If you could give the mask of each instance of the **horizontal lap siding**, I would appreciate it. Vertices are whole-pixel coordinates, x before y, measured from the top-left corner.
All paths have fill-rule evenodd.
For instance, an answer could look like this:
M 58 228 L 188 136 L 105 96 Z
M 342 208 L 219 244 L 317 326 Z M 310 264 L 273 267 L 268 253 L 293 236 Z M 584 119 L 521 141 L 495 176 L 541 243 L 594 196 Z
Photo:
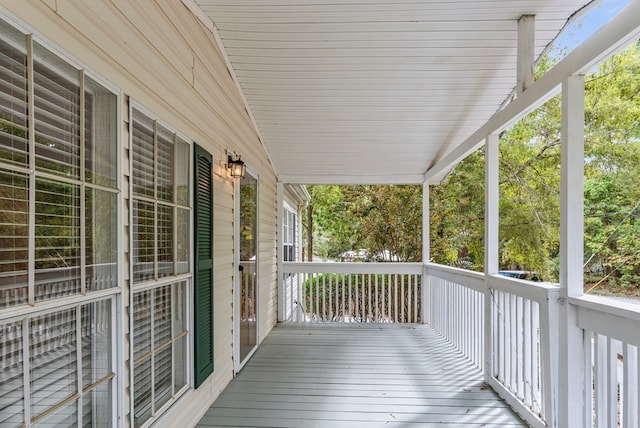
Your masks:
M 276 185 L 275 178 L 272 174 L 263 174 L 261 176 L 259 203 L 259 262 L 260 266 L 259 279 L 260 283 L 259 300 L 259 315 L 260 319 L 259 332 L 259 341 L 263 340 L 270 331 L 277 321 L 277 259 L 276 234 L 278 237 L 280 243 L 280 231 L 276 232 L 277 228 L 276 214 L 277 210 L 277 203 L 275 189 Z
M 224 165 L 226 149 L 237 151 L 253 170 L 260 171 L 260 330 L 262 338 L 269 332 L 276 320 L 276 225 L 275 175 L 235 85 L 230 76 L 213 36 L 179 0 L 132 2 L 127 0 L 97 1 L 27 1 L 0 0 L 0 5 L 16 16 L 51 43 L 122 91 L 123 124 L 122 129 L 123 194 L 128 195 L 128 111 L 128 97 L 133 98 L 161 120 L 210 152 L 214 158 L 214 334 L 215 372 L 198 390 L 188 393 L 161 421 L 160 426 L 184 426 L 184 420 L 197 420 L 231 379 L 233 374 L 232 323 L 232 289 L 234 250 L 233 238 L 234 218 L 233 182 L 227 177 Z M 129 253 L 128 215 L 125 211 L 122 236 L 127 258 Z M 124 303 L 128 305 L 128 283 L 124 282 Z M 127 386 L 124 406 L 129 413 L 129 391 Z M 124 342 L 123 354 L 128 357 L 129 342 Z M 123 320 L 124 332 L 128 334 L 129 319 Z M 125 259 L 124 267 L 127 278 L 129 262 Z M 128 373 L 122 373 L 124 382 L 128 385 Z

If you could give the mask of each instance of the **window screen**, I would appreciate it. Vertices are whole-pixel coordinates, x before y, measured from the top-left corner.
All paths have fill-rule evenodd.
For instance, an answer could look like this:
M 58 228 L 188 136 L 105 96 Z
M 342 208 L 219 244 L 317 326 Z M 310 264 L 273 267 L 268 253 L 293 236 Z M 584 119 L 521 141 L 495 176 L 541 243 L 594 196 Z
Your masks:
M 10 24 L 0 20 L 0 426 L 110 426 L 113 422 L 114 380 L 113 357 L 114 295 L 118 293 L 117 238 L 118 201 L 117 176 L 117 95 L 32 37 L 15 30 Z M 59 305 L 50 302 L 70 295 L 76 300 Z M 113 289 L 110 296 L 91 294 L 95 291 Z M 27 76 L 33 76 L 33 88 L 27 86 Z
M 132 263 L 134 286 L 134 299 L 132 307 L 133 324 L 133 409 L 135 426 L 141 426 L 158 415 L 166 405 L 174 400 L 183 392 L 188 383 L 187 308 L 188 284 L 190 280 L 190 211 L 189 178 L 190 166 L 189 145 L 174 132 L 146 114 L 134 108 L 132 124 Z

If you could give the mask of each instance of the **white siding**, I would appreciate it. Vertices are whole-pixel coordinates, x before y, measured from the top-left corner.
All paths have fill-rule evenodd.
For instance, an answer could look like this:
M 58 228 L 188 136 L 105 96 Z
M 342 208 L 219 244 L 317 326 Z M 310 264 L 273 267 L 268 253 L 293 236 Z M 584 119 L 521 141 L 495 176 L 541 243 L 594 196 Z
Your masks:
M 214 302 L 215 320 L 214 331 L 215 363 L 214 374 L 197 390 L 191 391 L 176 404 L 160 422 L 160 426 L 185 426 L 185 420 L 196 422 L 233 376 L 232 315 L 234 206 L 233 201 L 233 182 L 226 177 L 225 160 L 226 149 L 236 151 L 253 168 L 260 172 L 260 340 L 270 331 L 276 320 L 276 219 L 275 174 L 246 112 L 240 95 L 228 72 L 210 31 L 180 2 L 175 0 L 134 2 L 123 0 L 82 2 L 28 1 L 0 0 L 0 5 L 33 31 L 42 35 L 79 62 L 122 90 L 123 131 L 121 136 L 124 148 L 121 158 L 125 178 L 122 193 L 128 196 L 128 98 L 132 98 L 172 127 L 213 154 L 215 174 L 214 187 Z M 124 240 L 126 278 L 123 295 L 125 306 L 129 304 L 128 265 L 129 248 L 128 213 L 124 212 L 122 236 Z M 122 355 L 129 356 L 129 320 L 126 314 L 122 321 L 125 339 Z M 124 402 L 127 424 L 129 408 L 129 388 L 126 384 Z M 127 362 L 124 373 L 118 373 L 128 385 Z M 126 306 L 122 312 L 128 314 Z
M 263 172 L 260 176 L 261 180 L 259 190 L 259 270 L 259 318 L 259 341 L 261 342 L 271 330 L 277 321 L 277 299 L 278 295 L 277 268 L 277 246 L 281 239 L 276 239 L 282 232 L 277 230 L 277 218 L 276 181 L 274 175 L 266 176 Z

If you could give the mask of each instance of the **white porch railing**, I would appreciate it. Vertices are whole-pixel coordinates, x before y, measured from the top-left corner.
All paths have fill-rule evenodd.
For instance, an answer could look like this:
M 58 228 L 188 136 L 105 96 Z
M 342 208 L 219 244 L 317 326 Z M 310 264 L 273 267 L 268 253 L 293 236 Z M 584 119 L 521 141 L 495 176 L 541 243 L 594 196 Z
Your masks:
M 300 322 L 427 322 L 480 369 L 484 370 L 487 383 L 534 428 L 558 427 L 558 401 L 559 395 L 567 392 L 558 390 L 559 332 L 562 305 L 571 305 L 577 309 L 577 325 L 584 333 L 584 347 L 575 350 L 576 360 L 584 357 L 585 365 L 583 382 L 584 398 L 569 397 L 576 406 L 583 404 L 586 426 L 636 428 L 640 425 L 640 305 L 618 301 L 608 304 L 601 298 L 586 297 L 562 301 L 559 286 L 479 273 L 434 264 L 406 263 L 291 263 L 284 263 L 282 289 L 284 321 Z
M 586 296 L 579 299 L 570 299 L 570 303 L 577 307 L 578 327 L 584 330 L 584 351 L 586 369 L 584 374 L 585 396 L 585 421 L 591 421 L 593 427 L 619 427 L 628 428 L 640 426 L 640 360 L 639 356 L 640 338 L 640 312 L 639 305 L 618 301 L 607 304 L 601 299 Z
M 488 280 L 491 292 L 492 340 L 492 350 L 491 375 L 488 383 L 519 413 L 534 427 L 554 426 L 556 419 L 554 402 L 556 398 L 558 325 L 559 309 L 558 302 L 560 290 L 556 285 L 536 283 L 498 276 L 490 276 Z
M 490 315 L 491 347 L 489 370 L 487 381 L 528 423 L 535 427 L 547 426 L 546 422 L 555 420 L 553 402 L 555 395 L 555 348 L 556 338 L 550 330 L 550 320 L 557 320 L 558 314 L 557 302 L 559 287 L 498 276 L 488 276 L 488 289 L 484 274 L 428 263 L 427 272 L 429 278 L 428 293 L 429 315 L 428 322 L 478 367 L 484 367 L 486 337 L 485 332 L 486 311 L 485 298 L 490 298 Z
M 355 322 L 416 323 L 421 322 L 421 297 L 423 264 L 419 263 L 304 263 L 285 262 L 283 266 L 283 317 L 284 321 L 303 322 Z
M 484 363 L 484 310 L 485 290 L 484 277 L 481 273 L 460 269 L 431 264 L 429 264 L 427 270 L 429 281 L 427 288 L 428 313 L 426 322 L 431 325 L 482 371 Z

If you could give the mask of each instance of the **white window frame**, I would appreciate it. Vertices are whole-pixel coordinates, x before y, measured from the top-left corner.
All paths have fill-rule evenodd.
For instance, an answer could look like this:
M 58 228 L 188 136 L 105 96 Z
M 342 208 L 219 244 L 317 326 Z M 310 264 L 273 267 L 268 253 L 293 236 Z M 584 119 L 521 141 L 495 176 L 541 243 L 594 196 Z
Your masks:
M 150 202 L 150 198 L 142 198 L 134 195 L 133 179 L 129 186 L 129 234 L 130 250 L 129 276 L 130 280 L 129 295 L 129 354 L 128 358 L 129 376 L 129 426 L 135 426 L 134 389 L 134 369 L 135 365 L 134 348 L 134 295 L 138 293 L 168 285 L 173 285 L 182 282 L 186 282 L 185 302 L 186 338 L 186 351 L 185 360 L 186 384 L 178 391 L 173 391 L 175 396 L 159 408 L 154 410 L 149 418 L 140 426 L 147 427 L 155 423 L 167 414 L 167 410 L 185 396 L 193 387 L 193 309 L 192 305 L 193 287 L 193 246 L 189 244 L 188 253 L 188 273 L 176 274 L 177 260 L 177 247 L 174 245 L 174 274 L 158 278 L 156 268 L 154 274 L 154 279 L 134 283 L 134 259 L 133 248 L 134 232 L 133 203 L 134 199 Z M 129 170 L 133 172 L 133 130 L 134 110 L 140 113 L 174 134 L 174 144 L 177 138 L 188 144 L 188 161 L 191 174 L 187 177 L 188 181 L 189 196 L 186 207 L 177 203 L 175 194 L 176 184 L 174 180 L 174 199 L 172 203 L 162 203 L 173 208 L 186 208 L 189 212 L 188 221 L 189 225 L 188 236 L 188 243 L 193 243 L 193 185 L 192 181 L 193 165 L 193 142 L 150 110 L 134 99 L 130 98 L 128 112 L 130 120 L 129 127 Z M 177 232 L 176 224 L 177 220 L 174 215 L 174 238 Z M 154 159 L 154 171 L 157 166 L 156 159 Z M 155 249 L 156 259 L 158 249 L 156 244 Z M 176 161 L 174 145 L 174 167 Z M 153 235 L 157 238 L 157 227 Z M 156 194 L 154 200 L 159 201 Z M 172 326 L 172 340 L 174 339 Z M 172 373 L 176 368 L 172 366 Z M 176 362 L 172 359 L 172 365 Z M 173 351 L 173 341 L 171 345 Z M 152 406 L 154 405 L 152 396 Z
M 29 215 L 28 238 L 30 245 L 28 259 L 28 298 L 26 304 L 11 306 L 0 309 L 0 324 L 19 322 L 27 326 L 30 319 L 74 308 L 79 314 L 81 306 L 95 302 L 107 300 L 111 301 L 111 374 L 106 381 L 111 382 L 111 425 L 120 427 L 124 424 L 118 416 L 124 410 L 123 393 L 123 340 L 122 295 L 124 275 L 123 268 L 124 264 L 121 214 L 123 206 L 122 183 L 122 148 L 121 135 L 122 127 L 121 90 L 103 78 L 56 45 L 50 42 L 37 31 L 1 7 L 0 18 L 8 25 L 24 35 L 27 59 L 28 153 L 30 159 L 28 165 L 21 166 L 0 161 L 0 166 L 5 172 L 25 175 L 29 181 Z M 35 167 L 34 126 L 33 47 L 37 43 L 56 57 L 78 71 L 81 114 L 81 125 L 83 129 L 85 80 L 88 77 L 115 97 L 115 142 L 116 158 L 115 187 L 107 187 L 91 183 L 84 174 L 84 149 L 85 145 L 84 130 L 80 133 L 79 141 L 80 159 L 80 174 L 78 179 L 68 179 L 60 175 L 40 172 Z M 55 180 L 56 182 L 78 186 L 79 190 L 80 232 L 80 259 L 81 289 L 79 293 L 35 302 L 34 240 L 35 230 L 35 177 Z M 86 266 L 84 236 L 85 205 L 84 188 L 108 191 L 116 196 L 115 220 L 117 257 L 116 261 L 116 285 L 105 290 L 86 291 Z M 30 359 L 28 329 L 23 329 L 24 409 L 26 428 L 43 418 L 39 416 L 34 423 L 30 417 L 31 407 L 29 365 Z M 75 401 L 79 404 L 85 394 L 82 389 L 82 360 L 77 358 L 78 372 L 79 398 L 65 400 L 64 404 Z M 81 350 L 80 320 L 76 319 L 76 340 Z M 82 423 L 82 410 L 78 406 L 78 420 Z M 54 413 L 59 403 L 43 414 Z
M 299 213 L 291 205 L 284 201 L 283 204 L 283 228 L 282 232 L 283 240 L 283 261 L 294 262 L 300 261 L 298 252 L 299 248 L 298 241 L 299 229 L 298 231 Z M 288 260 L 289 256 L 289 248 L 292 248 L 293 260 Z

